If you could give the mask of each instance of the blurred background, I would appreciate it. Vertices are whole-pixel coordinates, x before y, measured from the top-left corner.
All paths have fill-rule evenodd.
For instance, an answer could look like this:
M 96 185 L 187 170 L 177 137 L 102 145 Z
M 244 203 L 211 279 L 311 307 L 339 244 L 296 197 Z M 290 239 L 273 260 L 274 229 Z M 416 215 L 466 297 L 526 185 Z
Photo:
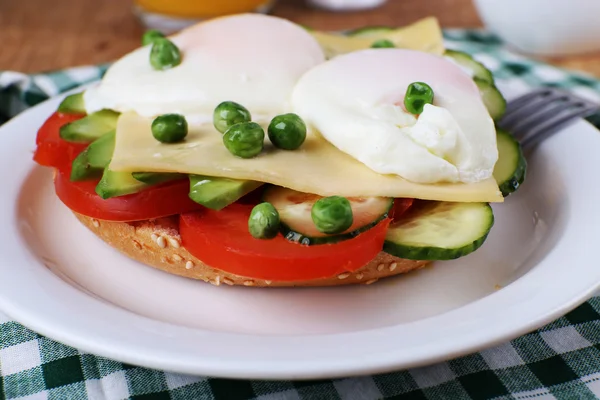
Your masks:
M 575 0 L 567 2 L 552 0 L 314 0 L 224 0 L 218 1 L 198 0 L 0 0 L 0 36 L 3 40 L 0 55 L 0 70 L 13 70 L 23 72 L 40 72 L 81 65 L 110 62 L 140 45 L 140 38 L 145 28 L 144 23 L 175 29 L 191 21 L 227 13 L 257 10 L 286 18 L 318 30 L 340 30 L 372 25 L 402 26 L 425 16 L 436 16 L 444 28 L 463 27 L 482 27 L 485 23 L 511 42 L 517 51 L 529 52 L 535 56 L 556 65 L 590 73 L 600 77 L 600 42 L 600 32 L 591 31 L 580 18 L 594 18 L 599 14 L 588 8 L 593 4 L 600 5 L 598 0 Z M 564 24 L 565 12 L 578 9 L 577 2 L 585 3 L 578 16 L 572 16 Z M 557 39 L 547 35 L 553 32 L 567 43 L 552 47 Z M 578 31 L 580 35 L 572 37 L 557 33 Z M 557 10 L 561 3 L 569 9 Z M 557 22 L 551 16 L 559 16 L 561 20 Z

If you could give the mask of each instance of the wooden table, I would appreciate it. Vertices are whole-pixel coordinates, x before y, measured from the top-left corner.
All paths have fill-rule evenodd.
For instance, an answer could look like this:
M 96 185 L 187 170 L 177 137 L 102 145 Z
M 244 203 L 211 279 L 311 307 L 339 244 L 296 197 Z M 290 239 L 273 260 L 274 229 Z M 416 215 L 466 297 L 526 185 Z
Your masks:
M 113 60 L 138 46 L 143 28 L 132 12 L 132 3 L 126 0 L 27 0 L 0 0 L 0 36 L 3 45 L 0 54 L 0 70 L 14 70 L 26 72 L 39 72 L 79 65 L 101 63 Z M 319 10 L 306 6 L 304 0 L 279 0 L 272 13 L 317 29 L 332 30 L 352 28 L 368 25 L 402 25 L 432 14 L 438 18 L 443 27 L 469 27 L 482 25 L 470 0 L 389 0 L 386 5 L 375 10 L 357 13 L 335 13 Z M 588 72 L 600 77 L 600 53 L 590 55 L 551 60 L 545 60 L 557 65 Z

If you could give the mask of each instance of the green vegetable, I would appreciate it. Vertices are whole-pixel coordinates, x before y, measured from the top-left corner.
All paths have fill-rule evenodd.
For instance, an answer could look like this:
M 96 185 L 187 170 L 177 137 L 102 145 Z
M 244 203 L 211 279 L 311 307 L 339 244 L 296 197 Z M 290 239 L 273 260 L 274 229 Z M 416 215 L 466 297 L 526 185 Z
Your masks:
M 300 147 L 305 140 L 307 129 L 305 123 L 298 115 L 291 113 L 287 114 L 276 116 L 271 122 L 268 128 L 268 136 L 273 145 L 280 149 L 289 150 L 294 150 Z
M 263 200 L 272 204 L 279 212 L 281 224 L 280 230 L 287 240 L 300 243 L 304 245 L 315 245 L 335 243 L 353 238 L 377 225 L 381 220 L 387 217 L 390 210 L 394 203 L 394 199 L 386 197 L 373 197 L 349 198 L 353 217 L 353 224 L 349 229 L 339 234 L 333 235 L 324 234 L 317 229 L 312 219 L 311 213 L 313 205 L 322 197 L 317 195 L 299 192 L 291 189 L 277 186 L 269 186 L 263 194 Z
M 505 197 L 514 192 L 518 189 L 525 179 L 527 167 L 527 163 L 525 159 L 519 142 L 512 137 L 508 132 L 497 129 L 497 143 L 499 154 L 498 160 L 494 168 L 493 175 L 502 193 Z
M 264 131 L 262 127 L 256 123 L 252 122 L 247 122 L 243 123 L 237 124 L 228 129 L 223 136 L 223 142 L 226 148 L 234 155 L 243 158 L 252 158 L 258 155 L 262 150 L 264 146 Z
M 483 101 L 492 119 L 497 120 L 501 118 L 505 113 L 507 104 L 505 99 L 494 83 L 489 82 L 475 77 L 473 79 L 478 88 Z
M 383 249 L 387 253 L 400 258 L 415 260 L 444 260 L 455 259 L 466 255 L 478 249 L 484 242 L 494 223 L 494 216 L 491 208 L 488 203 L 473 203 L 426 201 L 421 200 L 415 202 L 410 209 L 388 228 Z
M 328 234 L 337 234 L 349 229 L 353 222 L 353 215 L 350 202 L 345 197 L 337 196 L 332 196 L 319 199 L 313 206 L 311 212 L 311 217 L 316 227 L 320 232 Z
M 492 74 L 490 70 L 486 68 L 483 64 L 475 60 L 470 54 L 460 51 L 453 50 L 447 49 L 444 54 L 444 57 L 452 59 L 453 61 L 469 71 L 474 78 L 477 78 L 490 83 L 494 83 L 494 79 Z
M 188 125 L 185 117 L 179 114 L 166 114 L 156 117 L 152 123 L 151 130 L 154 138 L 163 143 L 175 143 L 183 140 L 186 136 L 188 132 Z
M 68 96 L 62 101 L 58 107 L 58 112 L 66 113 L 86 114 L 85 104 L 84 106 L 83 92 L 79 92 Z
M 131 173 L 127 172 L 122 172 L 112 171 L 107 167 L 104 171 L 101 179 L 98 183 L 95 190 L 98 195 L 102 198 L 105 199 L 122 196 L 139 192 L 149 187 L 150 185 L 141 182 L 133 178 Z
M 220 210 L 235 202 L 247 194 L 261 186 L 264 183 L 253 181 L 195 175 L 189 175 L 190 187 L 189 198 L 195 202 L 213 210 Z
M 152 44 L 158 39 L 162 39 L 166 36 L 161 32 L 157 30 L 152 29 L 145 32 L 142 37 L 142 45 L 144 46 Z
M 165 173 L 143 172 L 136 172 L 132 173 L 132 177 L 136 180 L 143 183 L 150 185 L 154 185 L 176 180 L 185 179 L 187 176 L 186 174 L 176 173 Z
M 219 132 L 224 133 L 232 126 L 239 123 L 250 122 L 251 120 L 251 114 L 245 107 L 237 103 L 230 101 L 224 101 L 215 108 L 213 115 L 213 123 L 215 127 Z
M 79 181 L 102 176 L 104 170 L 110 162 L 113 154 L 115 143 L 115 131 L 113 130 L 92 142 L 87 148 L 76 157 L 72 164 L 70 179 L 72 181 Z
M 367 38 L 375 38 L 387 35 L 394 29 L 387 26 L 369 26 L 355 29 L 347 32 L 348 36 L 354 37 Z
M 178 47 L 169 40 L 165 38 L 156 38 L 153 42 L 150 54 L 150 65 L 156 70 L 166 70 L 175 67 L 181 63 L 181 55 Z
M 405 95 L 404 104 L 407 111 L 413 114 L 422 114 L 425 104 L 433 104 L 434 94 L 433 90 L 430 86 L 425 83 L 421 82 L 412 82 L 408 87 Z
M 272 239 L 277 236 L 279 229 L 279 225 L 280 221 L 278 212 L 270 203 L 265 202 L 255 206 L 251 212 L 248 222 L 248 228 L 250 233 L 254 238 L 261 239 Z
M 67 141 L 79 143 L 89 143 L 99 138 L 105 134 L 116 129 L 117 121 L 120 114 L 110 110 L 104 109 L 85 116 L 84 118 L 71 122 L 60 127 L 59 134 L 61 138 Z
M 371 48 L 394 48 L 396 47 L 394 43 L 391 41 L 387 39 L 382 39 L 375 41 L 371 46 Z

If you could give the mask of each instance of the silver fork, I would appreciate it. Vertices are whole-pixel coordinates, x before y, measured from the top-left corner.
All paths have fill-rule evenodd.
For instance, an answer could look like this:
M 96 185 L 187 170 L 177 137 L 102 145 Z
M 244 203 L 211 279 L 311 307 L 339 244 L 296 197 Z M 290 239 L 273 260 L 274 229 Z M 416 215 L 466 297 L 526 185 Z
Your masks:
M 512 133 L 516 139 L 520 142 L 522 147 L 526 148 L 534 146 L 543 140 L 551 136 L 578 119 L 586 117 L 600 111 L 600 105 L 577 96 L 555 88 L 542 88 L 534 91 L 508 102 L 505 114 L 497 123 L 499 127 Z

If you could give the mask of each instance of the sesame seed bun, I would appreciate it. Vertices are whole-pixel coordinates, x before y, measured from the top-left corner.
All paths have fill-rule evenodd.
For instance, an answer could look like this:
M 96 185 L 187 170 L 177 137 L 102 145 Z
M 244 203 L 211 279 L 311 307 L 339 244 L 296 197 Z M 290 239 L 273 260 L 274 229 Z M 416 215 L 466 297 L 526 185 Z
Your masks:
M 350 284 L 371 284 L 382 278 L 412 271 L 421 268 L 426 265 L 429 261 L 416 261 L 403 259 L 381 252 L 370 262 L 362 268 L 351 273 L 344 273 L 327 279 L 287 282 L 262 280 L 240 276 L 210 267 L 192 255 L 182 246 L 178 228 L 178 217 L 171 217 L 135 222 L 123 222 L 101 221 L 74 212 L 79 221 L 104 241 L 125 255 L 142 263 L 167 272 L 189 278 L 201 280 L 216 285 L 225 284 L 264 287 L 317 286 L 330 286 Z

